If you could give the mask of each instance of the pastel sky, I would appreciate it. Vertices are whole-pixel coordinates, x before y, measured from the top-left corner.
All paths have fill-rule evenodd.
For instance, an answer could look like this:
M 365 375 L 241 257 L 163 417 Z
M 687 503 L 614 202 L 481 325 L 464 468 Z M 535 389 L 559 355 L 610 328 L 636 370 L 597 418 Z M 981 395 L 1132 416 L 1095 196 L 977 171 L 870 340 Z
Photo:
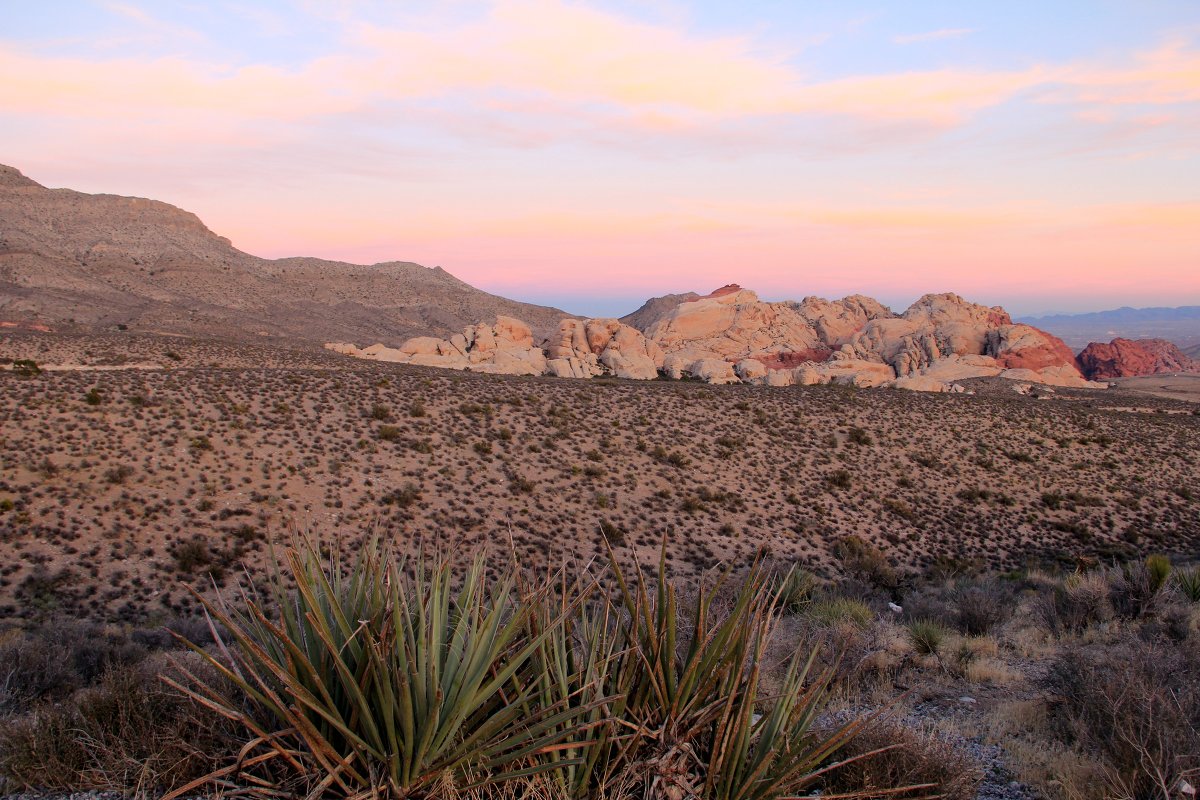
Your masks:
M 0 28 L 0 159 L 46 185 L 152 197 L 187 208 L 242 249 L 261 256 L 313 255 L 358 262 L 405 260 L 438 266 L 487 291 L 592 315 L 625 314 L 648 296 L 738 282 L 771 299 L 868 293 L 900 309 L 924 292 L 950 291 L 1021 314 L 1141 305 L 1200 304 L 1200 9 L 1195 0 L 741 0 L 448 0 L 387 2 L 298 0 L 47 0 L 5 3 Z

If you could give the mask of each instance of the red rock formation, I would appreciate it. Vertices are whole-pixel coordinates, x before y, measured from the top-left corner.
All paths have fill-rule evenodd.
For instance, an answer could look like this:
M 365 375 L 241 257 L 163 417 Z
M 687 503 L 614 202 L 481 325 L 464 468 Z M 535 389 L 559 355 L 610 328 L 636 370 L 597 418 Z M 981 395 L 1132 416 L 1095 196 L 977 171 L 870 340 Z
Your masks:
M 1075 365 L 1076 361 L 1073 352 L 1062 340 L 1046 332 L 1031 326 L 1025 326 L 1038 335 L 1042 341 L 1031 347 L 1017 347 L 997 355 L 997 364 L 1005 368 L 1039 370 L 1049 367 L 1068 365 Z
M 776 354 L 774 358 L 759 357 L 758 359 L 768 370 L 791 369 L 810 362 L 823 363 L 828 361 L 833 351 L 828 349 L 805 349 L 800 351 L 790 352 L 783 352 Z
M 742 287 L 735 283 L 731 283 L 717 289 L 702 298 L 695 298 L 698 299 L 708 299 L 715 298 L 743 291 Z
M 1082 373 L 1090 379 L 1105 379 L 1177 372 L 1200 372 L 1200 362 L 1190 358 L 1171 342 L 1161 339 L 1130 340 L 1116 337 L 1109 344 L 1092 342 L 1077 356 L 1077 363 Z

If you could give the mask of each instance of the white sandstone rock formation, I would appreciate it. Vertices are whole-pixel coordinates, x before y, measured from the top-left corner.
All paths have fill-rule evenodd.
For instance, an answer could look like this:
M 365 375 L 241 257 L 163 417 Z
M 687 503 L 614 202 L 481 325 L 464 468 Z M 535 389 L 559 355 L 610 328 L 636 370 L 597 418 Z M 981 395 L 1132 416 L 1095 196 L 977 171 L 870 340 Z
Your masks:
M 961 380 L 996 376 L 1055 386 L 1104 387 L 1084 380 L 1075 364 L 1073 353 L 1060 340 L 1031 326 L 1015 324 L 1002 308 L 977 305 L 951 293 L 925 295 L 899 316 L 870 298 L 857 295 L 833 301 L 809 296 L 801 302 L 762 302 L 755 293 L 732 284 L 703 297 L 684 295 L 674 307 L 658 308 L 644 320 L 645 333 L 615 319 L 564 319 L 555 333 L 540 346 L 534 343 L 529 327 L 511 317 L 498 317 L 496 323 L 470 326 L 446 340 L 429 337 L 410 338 L 397 349 L 378 344 L 360 350 L 346 343 L 328 343 L 329 350 L 364 358 L 495 373 L 585 378 L 605 376 L 648 381 L 662 375 L 675 379 L 692 378 L 711 383 L 747 383 L 780 386 L 833 383 L 865 387 L 888 386 L 919 391 L 962 392 Z

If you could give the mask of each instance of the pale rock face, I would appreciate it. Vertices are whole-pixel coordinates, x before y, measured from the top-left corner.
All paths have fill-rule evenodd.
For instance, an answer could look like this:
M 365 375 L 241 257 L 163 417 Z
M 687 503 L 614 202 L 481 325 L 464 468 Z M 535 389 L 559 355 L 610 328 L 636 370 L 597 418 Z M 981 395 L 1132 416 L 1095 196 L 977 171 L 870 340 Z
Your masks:
M 736 363 L 734 368 L 735 372 L 740 379 L 746 382 L 750 382 L 759 381 L 767 377 L 769 371 L 765 365 L 760 361 L 753 359 L 744 359 Z
M 998 377 L 1019 381 L 1029 381 L 1045 385 L 1072 388 L 1081 388 L 1104 389 L 1108 387 L 1108 383 L 1101 381 L 1089 381 L 1081 376 L 1076 368 L 1064 366 L 1046 367 L 1039 370 L 1033 370 L 1021 368 L 1006 369 L 1000 372 Z
M 712 384 L 724 384 L 740 382 L 734 371 L 733 365 L 722 359 L 706 358 L 694 361 L 685 371 L 691 376 Z
M 601 353 L 599 361 L 616 377 L 637 380 L 652 380 L 658 377 L 658 368 L 653 359 L 644 353 L 635 350 L 625 353 L 612 347 L 608 347 Z
M 886 364 L 858 359 L 849 359 L 843 358 L 834 360 L 819 367 L 818 374 L 828 379 L 820 381 L 866 388 L 881 386 L 891 382 L 896 378 L 892 368 Z
M 585 322 L 574 319 L 566 319 L 561 322 L 558 333 L 556 338 L 552 338 L 546 349 L 547 356 L 552 359 L 562 359 L 574 357 L 583 352 L 591 352 L 586 335 Z
M 682 303 L 673 311 L 655 322 L 645 335 L 666 354 L 683 353 L 696 360 L 717 358 L 735 361 L 756 356 L 819 349 L 824 345 L 814 329 L 792 304 L 761 302 L 754 292 L 731 285 L 700 299 Z
M 893 316 L 889 309 L 871 298 L 860 295 L 853 295 L 838 301 L 831 301 L 812 296 L 805 298 L 799 305 L 797 309 L 802 317 L 812 325 L 821 341 L 832 346 L 839 346 L 848 342 L 870 321 Z
M 777 387 L 794 385 L 796 382 L 795 370 L 770 370 L 766 376 L 765 381 L 768 386 L 773 386 Z
M 958 381 L 993 376 L 1061 386 L 1100 387 L 1082 379 L 1069 349 L 1057 338 L 1030 326 L 1013 324 L 1005 311 L 967 302 L 955 294 L 927 294 L 898 316 L 872 299 L 856 295 L 833 302 L 810 296 L 800 303 L 768 303 L 737 285 L 728 285 L 704 297 L 689 299 L 656 316 L 645 333 L 614 319 L 565 319 L 542 347 L 535 345 L 528 325 L 503 315 L 493 324 L 472 325 L 446 340 L 416 336 L 395 350 L 379 344 L 361 350 L 348 343 L 329 343 L 328 349 L 358 357 L 487 372 L 584 378 L 606 375 L 648 381 L 663 374 L 676 379 L 691 376 L 712 383 L 749 383 L 779 386 L 834 383 L 868 387 L 887 385 L 919 391 L 965 391 Z
M 399 349 L 403 353 L 414 356 L 419 355 L 430 355 L 439 354 L 439 347 L 443 344 L 443 340 L 440 340 L 434 337 L 426 337 L 425 336 L 412 338 L 403 343 Z
M 402 360 L 394 357 L 388 358 L 377 356 L 375 360 L 386 361 L 399 361 L 415 365 L 435 367 L 450 369 L 466 369 L 470 365 L 469 361 L 461 356 L 447 356 L 439 354 L 420 354 L 410 355 L 404 354 L 408 356 Z M 390 351 L 394 353 L 399 351 Z
M 663 372 L 671 379 L 678 380 L 682 378 L 686 369 L 690 366 L 691 362 L 685 354 L 677 353 L 670 353 L 664 356 L 663 367 Z
M 562 378 L 581 378 L 592 377 L 592 372 L 577 358 L 555 358 L 547 360 L 547 374 Z
M 525 349 L 532 348 L 534 344 L 530 327 L 518 319 L 501 315 L 497 317 L 497 321 L 493 329 L 497 345 L 506 349 Z
M 647 380 L 656 379 L 663 359 L 662 351 L 650 342 L 637 330 L 614 319 L 594 319 L 585 321 L 564 319 L 557 334 L 545 351 L 552 362 L 562 362 L 552 368 L 555 374 L 568 372 L 577 377 L 592 377 L 608 373 L 620 378 Z

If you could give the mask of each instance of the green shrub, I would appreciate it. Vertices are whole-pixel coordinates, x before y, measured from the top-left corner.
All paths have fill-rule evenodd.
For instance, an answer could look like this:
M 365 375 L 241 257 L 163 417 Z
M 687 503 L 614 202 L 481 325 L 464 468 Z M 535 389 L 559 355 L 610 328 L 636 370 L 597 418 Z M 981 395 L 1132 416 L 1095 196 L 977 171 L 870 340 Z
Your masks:
M 375 544 L 362 548 L 354 565 L 345 570 L 336 551 L 325 558 L 314 543 L 287 551 L 284 560 L 297 588 L 293 596 L 285 589 L 282 574 L 275 574 L 270 598 L 250 595 L 240 605 L 204 603 L 210 612 L 229 632 L 234 671 L 198 646 L 196 650 L 251 700 L 256 709 L 250 712 L 236 696 L 209 681 L 195 680 L 175 684 L 263 738 L 263 759 L 313 787 L 325 786 L 347 796 L 380 792 L 401 798 L 425 792 L 451 774 L 459 780 L 489 783 L 550 768 L 550 764 L 528 765 L 533 754 L 564 741 L 588 706 L 573 708 L 565 704 L 531 709 L 536 688 L 533 655 L 561 625 L 561 612 L 542 630 L 527 636 L 541 590 L 518 594 L 513 574 L 494 582 L 486 579 L 483 559 L 477 558 L 457 587 L 446 559 L 407 563 Z M 274 605 L 283 617 L 275 624 L 267 614 Z M 256 713 L 274 722 L 262 731 Z
M 42 371 L 38 364 L 34 360 L 28 359 L 17 359 L 12 362 L 12 371 L 16 373 L 19 377 L 30 378 L 40 375 Z
M 930 620 L 913 620 L 907 627 L 907 637 L 916 652 L 921 655 L 939 656 L 947 634 L 946 630 L 939 624 Z
M 869 626 L 874 619 L 874 614 L 866 604 L 858 600 L 842 597 L 817 600 L 808 605 L 805 613 L 811 620 L 820 625 L 831 626 L 847 623 L 862 628 Z
M 400 439 L 402 431 L 399 427 L 392 425 L 380 425 L 377 431 L 377 435 L 380 440 L 392 442 Z
M 1145 564 L 1151 590 L 1156 593 L 1161 590 L 1166 583 L 1172 569 L 1170 559 L 1164 555 L 1154 554 L 1146 557 Z

